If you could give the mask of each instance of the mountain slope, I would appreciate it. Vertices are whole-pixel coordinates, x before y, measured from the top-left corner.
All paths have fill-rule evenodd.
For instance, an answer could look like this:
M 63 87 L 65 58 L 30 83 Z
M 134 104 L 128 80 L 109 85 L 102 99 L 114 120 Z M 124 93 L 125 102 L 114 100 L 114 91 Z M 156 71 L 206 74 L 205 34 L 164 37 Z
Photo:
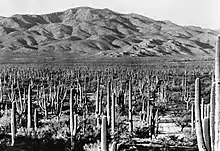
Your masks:
M 181 26 L 168 21 L 159 21 L 135 14 L 122 14 L 114 12 L 108 9 L 96 9 L 85 7 L 79 7 L 61 12 L 39 15 L 14 15 L 10 17 L 0 17 L 0 54 L 4 54 L 7 53 L 19 55 L 32 54 L 40 54 L 48 56 L 53 56 L 59 54 L 68 54 L 68 56 L 108 56 L 112 57 L 129 56 L 138 56 L 142 57 L 147 56 L 166 56 L 180 55 L 203 56 L 212 56 L 214 52 L 215 38 L 219 33 L 219 31 L 192 26 Z

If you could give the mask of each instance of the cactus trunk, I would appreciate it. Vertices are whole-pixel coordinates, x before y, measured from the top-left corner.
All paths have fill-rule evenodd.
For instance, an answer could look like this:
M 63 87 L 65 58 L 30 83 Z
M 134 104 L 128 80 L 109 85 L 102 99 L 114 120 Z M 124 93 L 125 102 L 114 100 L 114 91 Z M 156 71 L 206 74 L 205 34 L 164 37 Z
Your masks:
M 220 131 L 219 133 L 220 129 L 220 36 L 218 36 L 216 46 L 216 50 L 215 67 L 215 92 L 216 96 L 215 101 L 215 133 L 216 131 L 215 136 L 215 142 L 214 146 L 215 145 L 214 149 L 217 151 L 219 151 L 220 149 Z
M 12 102 L 11 117 L 11 137 L 12 141 L 11 146 L 14 146 L 15 141 L 16 127 L 16 111 L 15 113 L 16 107 L 16 102 L 14 102 L 16 101 Z
M 101 134 L 101 151 L 107 151 L 107 117 L 105 116 L 103 116 L 102 119 Z
M 38 127 L 38 112 L 36 108 L 34 111 L 34 130 L 36 131 Z
M 201 114 L 200 104 L 201 100 L 201 95 L 200 84 L 200 80 L 198 77 L 195 82 L 195 109 L 196 115 L 195 113 L 196 124 L 196 128 L 197 140 L 199 151 L 207 151 L 204 140 L 203 135 L 202 127 Z
M 73 125 L 74 127 L 73 122 L 73 117 L 74 119 L 73 114 L 73 89 L 70 89 L 70 103 L 69 101 L 70 109 L 70 128 L 71 138 L 73 135 Z
M 32 109 L 31 94 L 31 85 L 29 85 L 28 90 L 28 106 L 27 121 L 27 127 L 29 130 L 32 126 L 32 118 L 31 113 L 32 115 Z
M 111 98 L 110 91 L 110 81 L 108 81 L 107 84 L 107 106 L 106 104 L 107 115 L 108 125 L 110 125 L 111 117 L 111 110 L 110 107 L 111 109 L 110 100 L 110 96 Z
M 215 131 L 215 123 L 214 125 L 215 121 L 215 85 L 213 82 L 212 84 L 210 98 L 210 128 L 211 144 L 211 150 L 214 151 L 214 147 Z
M 111 147 L 110 151 L 117 151 L 117 142 L 114 141 L 111 146 Z
M 205 144 L 206 147 L 208 151 L 211 151 L 210 148 L 211 150 L 210 145 L 211 147 L 210 142 L 211 144 L 210 137 L 210 126 L 209 128 L 210 122 L 210 118 L 209 117 L 205 117 L 203 120 L 203 133 Z
M 114 134 L 115 132 L 115 93 L 112 93 L 112 100 L 111 113 L 111 133 Z
M 130 80 L 129 83 L 129 132 L 132 133 L 133 129 L 132 113 L 132 80 Z
M 195 133 L 194 132 L 194 105 L 192 103 L 191 108 L 191 134 Z

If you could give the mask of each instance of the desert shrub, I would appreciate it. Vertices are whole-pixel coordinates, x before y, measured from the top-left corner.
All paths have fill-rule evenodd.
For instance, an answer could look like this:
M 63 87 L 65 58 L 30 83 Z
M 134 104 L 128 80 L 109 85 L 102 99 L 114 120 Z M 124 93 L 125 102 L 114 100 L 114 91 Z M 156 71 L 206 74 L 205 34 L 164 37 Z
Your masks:
M 158 141 L 165 146 L 179 146 L 177 147 L 183 146 L 192 147 L 196 145 L 197 143 L 196 139 L 196 135 L 194 134 L 191 135 L 191 134 L 184 135 L 170 134 L 171 135 L 167 135 L 162 137 L 158 137 Z
M 84 143 L 88 142 L 88 143 L 92 142 L 91 143 L 97 142 L 96 141 L 101 139 L 101 133 L 100 129 L 95 126 L 95 123 L 94 125 L 90 123 L 89 122 L 88 120 L 84 128 L 83 127 L 82 123 L 79 130 L 79 133 L 77 135 L 77 139 L 84 142 Z
M 122 116 L 122 117 L 117 119 L 116 128 L 115 133 L 113 134 L 111 134 L 111 138 L 109 140 L 111 141 L 108 143 L 111 143 L 115 141 L 119 143 L 120 144 L 121 144 L 119 148 L 123 148 L 125 150 L 134 150 L 136 149 L 135 145 L 135 141 L 132 139 L 135 135 L 135 133 L 130 133 L 128 130 L 128 123 L 126 122 L 126 118 Z
M 184 133 L 184 142 L 189 146 L 193 146 L 197 145 L 196 131 L 195 133 L 195 130 L 192 134 L 190 130 L 187 131 L 187 129 Z
M 11 137 L 10 135 L 5 133 L 2 131 L 0 131 L 0 150 L 3 150 L 3 147 L 8 146 L 10 145 Z
M 120 106 L 116 106 L 116 111 L 118 115 L 123 116 L 128 115 L 128 104 L 125 104 L 124 107 Z
M 150 132 L 150 128 L 146 126 L 138 126 L 140 127 L 136 127 L 136 129 L 134 131 L 135 137 L 140 138 L 149 138 L 150 137 L 149 132 Z
M 168 135 L 161 137 L 158 138 L 158 139 L 160 142 L 161 143 L 165 146 L 177 146 L 179 142 L 179 138 L 178 140 L 179 136 L 178 135 L 170 134 L 172 135 Z
M 11 117 L 10 114 L 11 116 L 9 109 L 8 111 L 4 113 L 2 117 L 0 119 L 0 132 L 6 134 L 10 132 Z
M 191 119 L 190 112 L 188 112 L 184 113 L 181 117 L 176 118 L 175 123 L 176 125 L 181 127 L 181 132 L 183 132 L 184 128 L 190 126 Z
M 99 147 L 100 149 L 100 145 L 97 143 L 91 143 L 89 144 L 85 144 L 84 146 L 84 150 L 87 151 L 97 151 L 98 149 Z
M 159 101 L 161 102 L 156 102 L 155 105 L 158 110 L 158 111 L 160 114 L 161 115 L 165 115 L 168 107 L 167 104 L 167 102 L 163 102 Z

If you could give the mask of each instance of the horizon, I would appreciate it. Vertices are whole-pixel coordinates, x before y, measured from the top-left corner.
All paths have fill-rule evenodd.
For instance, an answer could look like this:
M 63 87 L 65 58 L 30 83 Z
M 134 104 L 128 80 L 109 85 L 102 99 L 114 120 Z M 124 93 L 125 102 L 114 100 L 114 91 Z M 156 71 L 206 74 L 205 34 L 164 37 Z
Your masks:
M 215 18 L 220 18 L 220 2 L 217 0 L 182 0 L 176 1 L 178 0 L 162 0 L 164 1 L 157 0 L 151 1 L 153 0 L 139 0 L 139 4 L 123 0 L 119 1 L 115 0 L 111 0 L 111 2 L 106 2 L 99 0 L 90 0 L 90 4 L 84 0 L 75 0 L 74 2 L 70 0 L 55 1 L 51 0 L 23 0 L 19 2 L 16 0 L 0 0 L 0 16 L 7 17 L 12 16 L 16 14 L 46 14 L 56 12 L 64 11 L 72 8 L 81 7 L 89 7 L 97 9 L 102 9 L 106 8 L 119 13 L 127 14 L 132 13 L 142 15 L 151 18 L 155 20 L 168 20 L 176 24 L 184 26 L 198 26 L 203 28 L 207 28 L 216 30 L 220 29 L 220 22 Z M 7 9 L 10 7 L 12 9 Z

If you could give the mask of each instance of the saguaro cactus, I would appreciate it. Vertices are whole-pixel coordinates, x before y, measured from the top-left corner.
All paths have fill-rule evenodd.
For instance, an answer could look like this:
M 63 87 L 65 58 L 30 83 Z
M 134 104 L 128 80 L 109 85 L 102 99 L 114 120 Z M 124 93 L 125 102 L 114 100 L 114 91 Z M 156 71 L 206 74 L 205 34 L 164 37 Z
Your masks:
M 103 90 L 101 88 L 100 92 L 99 101 L 99 117 L 102 113 L 102 102 L 103 94 Z
M 28 106 L 27 121 L 27 127 L 29 130 L 32 126 L 32 115 L 31 117 L 32 113 L 32 104 L 31 100 L 32 102 L 31 97 L 31 86 L 29 83 L 28 92 Z
M 206 146 L 205 148 L 205 143 L 204 141 L 202 128 L 201 113 L 200 105 L 201 99 L 201 93 L 200 84 L 200 80 L 198 77 L 195 82 L 195 109 L 196 115 L 195 113 L 196 124 L 196 128 L 197 140 L 199 151 L 207 151 Z
M 112 93 L 112 100 L 111 113 L 111 131 L 113 135 L 115 132 L 115 93 Z
M 155 138 L 157 134 L 158 134 L 159 124 L 159 110 L 157 109 L 155 114 L 154 121 L 154 128 Z
M 38 126 L 38 112 L 36 108 L 35 107 L 34 114 L 34 129 L 37 130 Z
M 12 102 L 11 117 L 11 137 L 12 141 L 11 146 L 14 146 L 15 141 L 16 127 L 16 111 L 15 113 L 16 107 L 16 102 L 14 101 Z
M 78 121 L 78 115 L 76 113 L 74 116 L 74 122 L 73 135 L 75 137 L 77 133 Z
M 76 150 L 76 146 L 77 148 L 76 143 L 76 137 L 78 129 L 77 130 L 78 126 L 78 115 L 76 114 L 72 117 L 74 118 L 73 121 L 71 129 L 70 127 L 71 133 L 71 140 L 70 138 L 71 142 L 71 150 Z
M 145 121 L 145 117 L 147 122 L 148 124 L 149 122 L 150 116 L 149 118 L 150 110 L 150 101 L 151 100 L 147 99 L 146 106 L 146 114 L 144 118 Z
M 48 117 L 47 103 L 49 99 L 48 98 L 46 95 L 45 88 L 44 87 L 40 90 L 42 91 L 42 95 L 39 100 L 38 103 L 40 107 L 44 112 L 44 118 L 47 119 Z
M 109 80 L 107 83 L 107 106 L 106 104 L 107 115 L 108 125 L 110 125 L 111 117 L 111 111 L 110 106 L 111 108 L 110 101 L 111 96 L 110 93 L 111 95 L 110 88 L 110 84 L 111 84 Z
M 111 146 L 110 151 L 117 151 L 117 142 L 114 141 Z
M 101 151 L 107 151 L 107 117 L 105 116 L 103 116 L 102 119 L 101 134 Z
M 195 91 L 195 105 L 196 129 L 197 139 L 199 150 L 200 151 L 219 151 L 220 149 L 220 98 L 220 36 L 218 36 L 216 48 L 215 69 L 215 81 L 212 80 L 213 84 L 212 83 L 210 102 L 210 114 L 207 114 L 207 116 L 203 121 L 203 128 L 201 125 L 201 116 L 200 103 L 201 99 L 200 94 L 200 88 L 199 81 L 198 77 L 196 80 Z M 215 90 L 215 95 L 214 93 Z
M 152 130 L 154 129 L 153 124 L 153 107 L 154 106 L 150 105 L 149 119 L 148 123 L 150 127 L 151 131 L 150 132 L 151 137 L 153 135 L 152 131 L 153 132 Z
M 211 150 L 214 151 L 214 144 L 215 128 L 214 122 L 215 120 L 215 83 L 213 83 L 211 88 L 210 101 L 210 134 L 211 138 L 213 138 L 211 141 Z
M 146 108 L 146 101 L 143 96 L 142 94 L 142 98 L 140 99 L 142 99 L 142 103 L 141 116 L 141 121 L 144 122 L 145 121 L 146 111 L 145 112 Z
M 201 114 L 200 112 L 201 116 L 201 120 L 205 119 L 204 118 L 204 99 L 202 97 L 200 101 L 201 103 L 200 107 L 201 105 L 200 109 L 201 107 Z M 201 94 L 200 93 L 200 95 L 201 95 Z
M 73 126 L 74 128 L 73 120 L 74 116 L 73 118 L 73 89 L 70 89 L 70 99 L 69 103 L 70 107 L 70 132 L 72 137 L 73 133 L 72 135 L 73 132 Z
M 16 108 L 17 114 L 18 114 L 20 119 L 19 120 L 20 125 L 22 122 L 22 116 L 26 111 L 26 105 L 25 94 L 24 97 L 22 100 L 22 96 L 21 91 L 19 85 L 20 84 L 17 84 L 18 90 L 18 96 L 19 98 L 17 102 L 16 100 Z M 24 88 L 24 93 L 25 93 L 25 89 Z
M 95 112 L 97 119 L 97 127 L 100 127 L 100 117 L 99 112 L 100 102 L 99 98 L 101 97 L 99 96 L 100 90 L 100 83 L 99 85 L 100 82 L 98 77 L 97 81 L 97 85 L 96 98 L 96 107 Z
M 99 101 L 100 87 L 100 82 L 98 77 L 97 81 L 97 85 L 96 98 L 96 107 L 95 112 L 98 117 L 99 111 Z
M 132 133 L 133 129 L 132 113 L 132 80 L 130 80 L 129 83 L 129 132 Z
M 191 134 L 195 133 L 194 132 L 194 105 L 192 103 L 191 108 Z
M 211 143 L 210 140 L 211 140 L 210 137 L 210 127 L 209 126 L 210 122 L 210 118 L 209 117 L 205 117 L 203 120 L 203 133 L 205 145 L 208 151 L 210 151 L 211 148 L 209 147 L 211 146 L 210 143 Z
M 215 133 L 216 131 L 215 136 L 215 142 L 214 146 L 215 151 L 216 151 L 220 150 L 220 36 L 218 36 L 217 39 L 216 48 L 215 65 L 215 96 L 216 94 L 215 103 Z

